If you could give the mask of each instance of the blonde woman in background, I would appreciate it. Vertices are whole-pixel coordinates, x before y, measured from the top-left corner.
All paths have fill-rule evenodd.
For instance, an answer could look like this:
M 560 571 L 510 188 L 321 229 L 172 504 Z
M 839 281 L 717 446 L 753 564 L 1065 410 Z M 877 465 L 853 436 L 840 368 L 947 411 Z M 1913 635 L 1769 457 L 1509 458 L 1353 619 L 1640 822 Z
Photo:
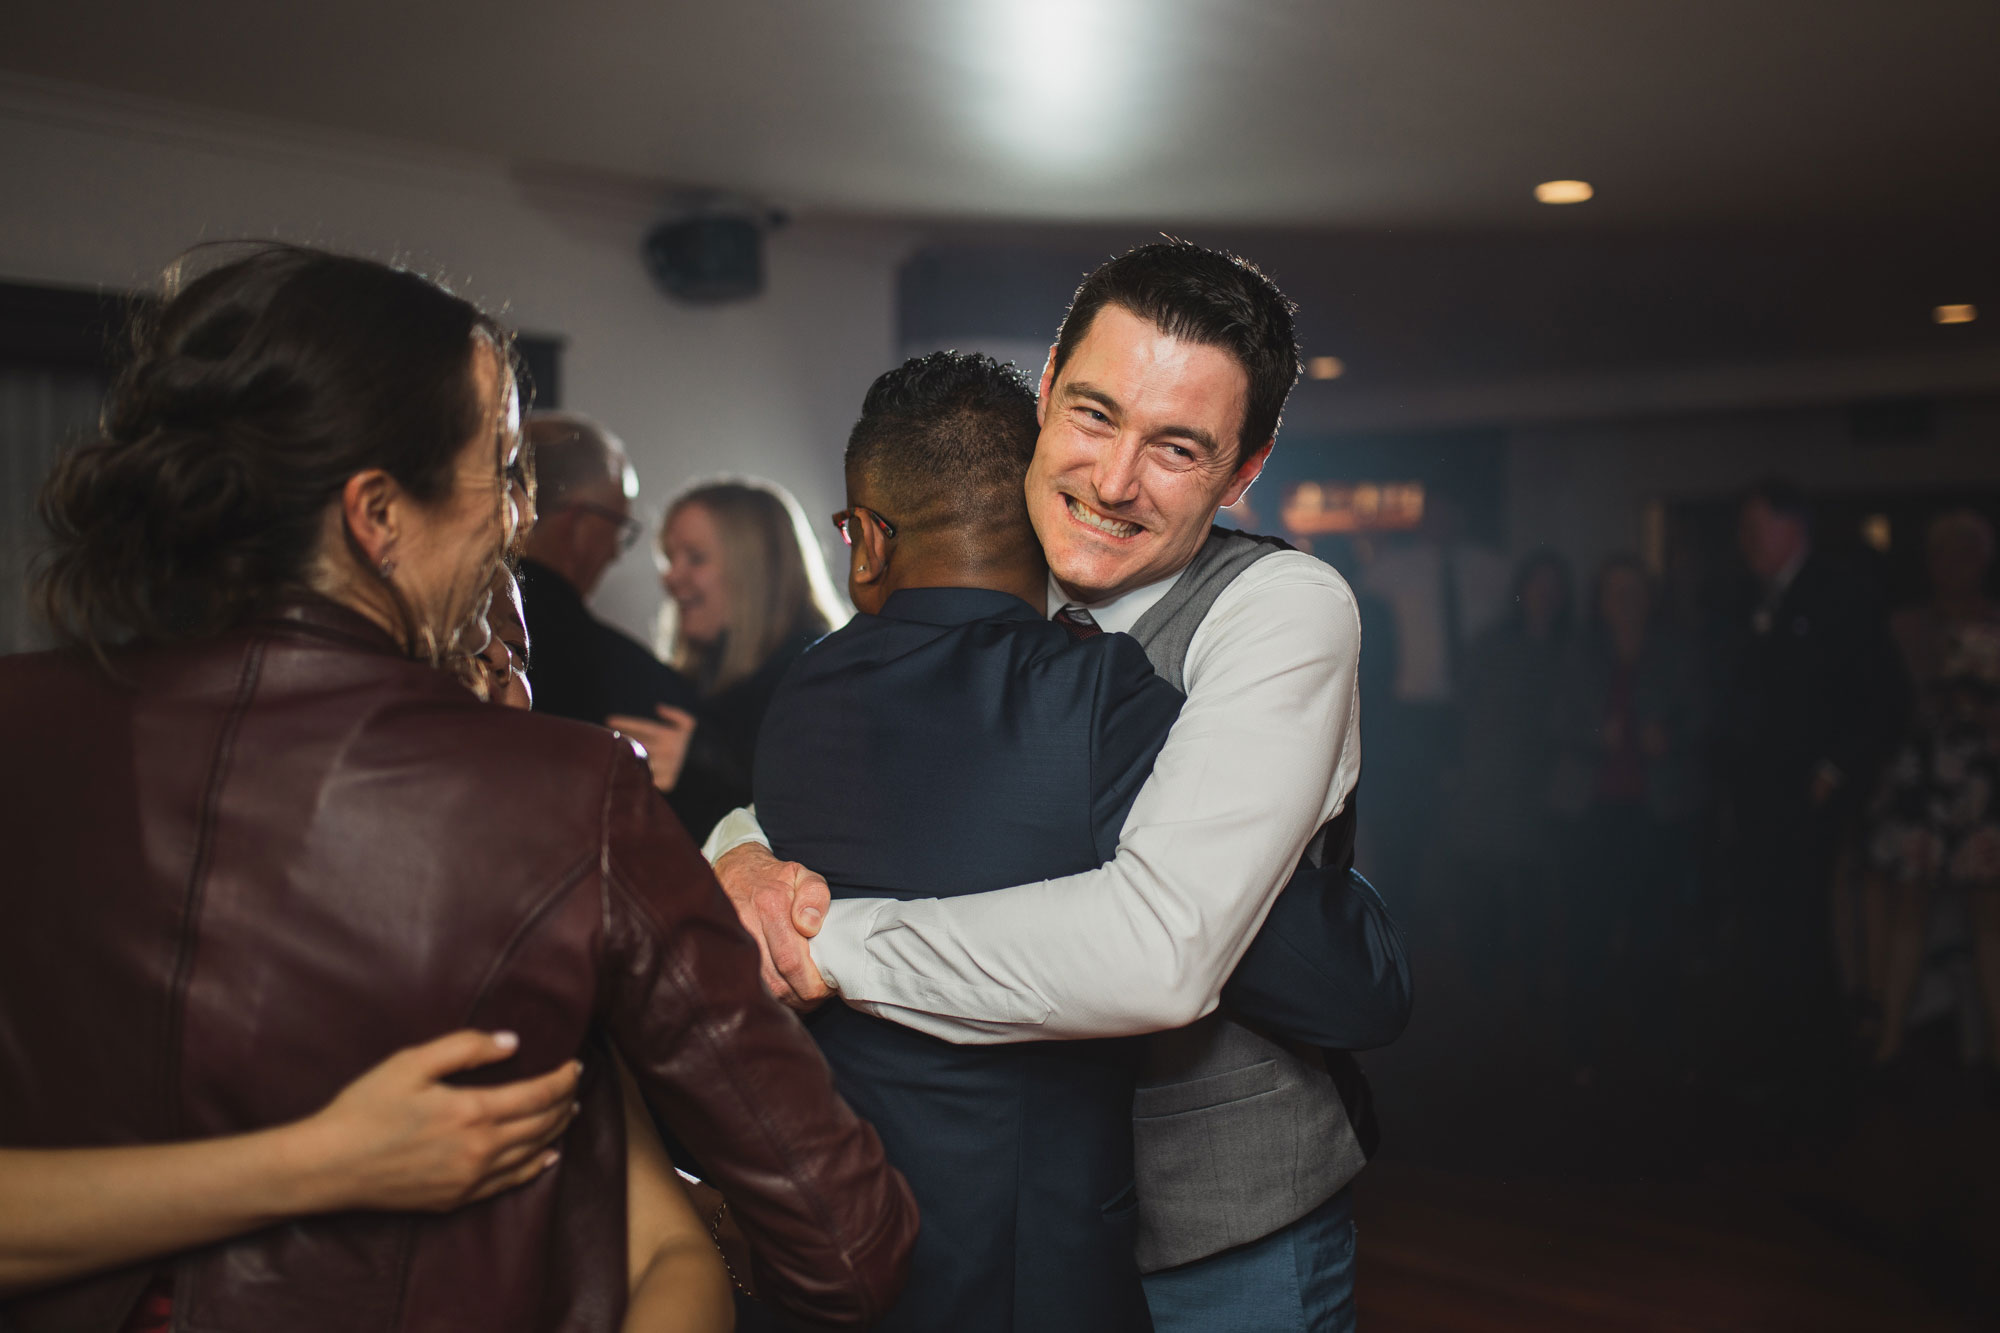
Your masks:
M 642 741 L 651 753 L 655 782 L 670 800 L 689 832 L 699 841 L 730 809 L 749 804 L 758 731 L 775 686 L 795 658 L 851 614 L 834 590 L 821 552 L 795 499 L 774 483 L 751 478 L 701 482 L 678 496 L 666 511 L 658 539 L 668 618 L 665 638 L 669 663 L 696 683 L 700 698 L 691 735 L 670 721 L 614 716 L 610 724 Z

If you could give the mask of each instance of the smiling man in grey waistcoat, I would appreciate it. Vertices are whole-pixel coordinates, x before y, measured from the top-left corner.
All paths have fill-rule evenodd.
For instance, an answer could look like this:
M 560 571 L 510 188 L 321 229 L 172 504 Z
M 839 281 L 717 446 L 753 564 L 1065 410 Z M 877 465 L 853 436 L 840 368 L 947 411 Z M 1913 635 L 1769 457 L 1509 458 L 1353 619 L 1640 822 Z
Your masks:
M 1407 1018 L 1410 987 L 1398 937 L 1372 890 L 1351 874 L 1359 625 L 1352 592 L 1333 569 L 1280 543 L 1214 528 L 1216 511 L 1241 497 L 1267 460 L 1298 365 L 1292 307 L 1269 279 L 1238 258 L 1172 241 L 1141 247 L 1097 269 L 1078 290 L 1041 378 L 1039 439 L 1026 487 L 1029 511 L 1051 568 L 1048 611 L 1075 633 L 1129 632 L 1188 700 L 1125 824 L 1115 860 L 1089 873 L 973 895 L 912 901 L 829 898 L 809 869 L 772 858 L 747 811 L 724 821 L 709 843 L 719 876 L 766 954 L 766 979 L 784 999 L 807 1008 L 835 992 L 850 1006 L 959 1043 L 1156 1034 L 1135 1103 L 1140 1259 L 1155 1324 L 1163 1333 L 1351 1329 L 1354 1258 L 1349 1185 L 1371 1147 L 1365 1085 L 1347 1051 L 1387 1042 Z M 1232 978 L 1267 917 L 1288 879 L 1321 877 L 1323 891 L 1284 897 L 1311 906 L 1331 947 L 1294 967 L 1255 970 L 1293 980 L 1248 996 Z

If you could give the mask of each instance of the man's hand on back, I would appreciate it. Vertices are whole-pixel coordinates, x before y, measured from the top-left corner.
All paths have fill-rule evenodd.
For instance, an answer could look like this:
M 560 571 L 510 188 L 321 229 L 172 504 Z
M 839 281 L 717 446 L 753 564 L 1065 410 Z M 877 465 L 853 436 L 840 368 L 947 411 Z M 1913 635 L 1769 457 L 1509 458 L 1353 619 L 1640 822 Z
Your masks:
M 807 940 L 818 933 L 831 899 L 826 880 L 798 863 L 779 861 L 768 848 L 753 842 L 743 844 L 718 857 L 712 868 L 745 927 L 759 947 L 763 980 L 775 998 L 795 1009 L 808 1012 L 832 994 L 812 960 Z

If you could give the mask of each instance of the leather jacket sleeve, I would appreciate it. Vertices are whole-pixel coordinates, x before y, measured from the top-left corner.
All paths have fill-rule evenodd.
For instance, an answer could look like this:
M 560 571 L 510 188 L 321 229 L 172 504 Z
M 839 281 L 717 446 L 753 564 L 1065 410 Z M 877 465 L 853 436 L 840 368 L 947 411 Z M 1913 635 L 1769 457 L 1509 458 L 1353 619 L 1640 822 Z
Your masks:
M 917 1209 L 906 1184 L 886 1160 L 878 1135 L 837 1096 L 829 1069 L 801 1023 L 763 990 L 757 950 L 698 851 L 653 789 L 643 763 L 621 757 L 609 786 L 603 885 L 606 938 L 604 1021 L 647 1102 L 703 1165 L 730 1205 L 755 1255 L 757 1294 L 797 1316 L 829 1325 L 867 1325 L 882 1317 L 902 1288 L 917 1229 Z

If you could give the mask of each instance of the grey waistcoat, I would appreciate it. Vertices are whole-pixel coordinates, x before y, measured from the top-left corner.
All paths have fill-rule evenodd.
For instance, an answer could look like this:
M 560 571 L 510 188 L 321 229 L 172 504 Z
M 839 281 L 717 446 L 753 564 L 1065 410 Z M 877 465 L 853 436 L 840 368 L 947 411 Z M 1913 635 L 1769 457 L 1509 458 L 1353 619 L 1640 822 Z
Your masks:
M 1139 1265 L 1145 1273 L 1181 1265 L 1269 1235 L 1300 1218 L 1354 1179 L 1366 1157 L 1320 1051 L 1270 1039 L 1216 1012 L 1188 1027 L 1147 1037 L 1147 1056 L 1134 1101 Z M 1227 585 L 1259 558 L 1287 548 L 1282 543 L 1217 528 L 1175 585 L 1132 629 L 1161 676 L 1184 691 L 1183 665 L 1195 631 Z

